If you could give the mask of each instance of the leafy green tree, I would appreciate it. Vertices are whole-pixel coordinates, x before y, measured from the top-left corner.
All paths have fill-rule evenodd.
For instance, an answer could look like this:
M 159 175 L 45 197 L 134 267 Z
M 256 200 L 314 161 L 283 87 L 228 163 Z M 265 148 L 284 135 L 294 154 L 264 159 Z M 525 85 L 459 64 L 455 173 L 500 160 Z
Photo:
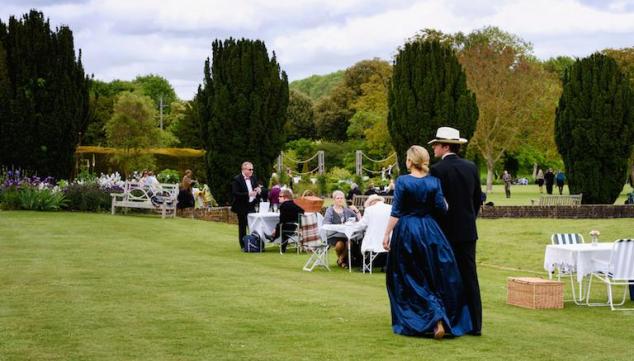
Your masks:
M 180 146 L 200 149 L 203 148 L 203 140 L 201 134 L 201 126 L 199 110 L 200 103 L 195 99 L 188 102 L 182 102 L 181 105 L 172 107 L 172 111 L 170 115 L 172 119 L 169 126 L 169 130 L 178 138 Z
M 475 96 L 467 87 L 465 74 L 453 50 L 448 45 L 443 45 L 437 40 L 407 42 L 397 54 L 394 62 L 392 83 L 389 89 L 388 101 L 389 107 L 388 126 L 393 146 L 399 156 L 400 169 L 405 169 L 405 160 L 403 156 L 408 148 L 414 144 L 425 144 L 433 138 L 438 127 L 449 126 L 459 129 L 463 137 L 470 138 L 475 131 L 478 112 Z
M 154 167 L 154 156 L 148 152 L 149 148 L 160 145 L 160 131 L 156 124 L 155 111 L 152 100 L 148 97 L 126 92 L 122 92 L 115 104 L 112 117 L 107 123 L 105 128 L 108 145 L 117 149 L 111 160 L 118 165 L 126 177 L 134 170 Z
M 204 68 L 204 83 L 199 89 L 196 99 L 198 103 L 202 137 L 207 153 L 208 182 L 220 205 L 230 201 L 230 186 L 232 177 L 239 173 L 241 163 L 248 160 L 254 164 L 256 175 L 266 182 L 271 173 L 273 164 L 282 149 L 286 139 L 284 132 L 289 95 L 287 75 L 280 68 L 274 53 L 270 59 L 265 45 L 263 41 L 246 39 L 236 40 L 231 38 L 225 41 L 215 40 L 212 44 L 213 66 L 207 58 Z
M 313 75 L 304 79 L 294 81 L 289 84 L 289 89 L 300 91 L 309 96 L 311 100 L 316 101 L 322 97 L 327 95 L 343 81 L 344 69 L 336 72 L 324 75 Z
M 315 104 L 315 124 L 318 137 L 326 140 L 339 141 L 343 141 L 347 139 L 347 129 L 349 125 L 349 119 L 355 113 L 346 107 L 346 97 L 350 96 L 346 88 L 337 88 L 331 96 L 323 97 Z
M 163 112 L 165 116 L 171 112 L 171 104 L 178 100 L 174 89 L 167 79 L 159 75 L 153 74 L 148 74 L 150 75 L 138 76 L 134 79 L 133 83 L 138 86 L 142 94 L 151 98 L 154 102 L 157 109 L 161 104 L 161 100 L 163 105 Z
M 563 81 L 566 70 L 575 62 L 574 58 L 567 56 L 557 56 L 559 57 L 554 57 L 547 60 L 543 63 L 545 70 L 549 72 L 557 75 L 559 79 Z
M 52 31 L 49 23 L 41 12 L 33 10 L 19 19 L 11 16 L 7 24 L 0 21 L 0 43 L 2 47 L 0 54 L 0 84 L 3 89 L 0 93 L 0 141 L 2 148 L 0 155 L 0 164 L 21 167 L 36 171 L 42 175 L 49 175 L 60 178 L 68 178 L 73 171 L 75 149 L 79 141 L 80 133 L 84 132 L 87 123 L 89 98 L 88 89 L 89 80 L 85 75 L 81 61 L 81 53 L 76 57 L 72 32 L 67 26 L 62 26 Z
M 556 113 L 556 142 L 563 159 L 571 193 L 583 193 L 583 202 L 589 204 L 613 204 L 625 184 L 629 159 L 634 141 L 634 101 L 630 82 L 613 59 L 598 52 L 586 58 L 576 61 L 565 75 L 562 95 Z
M 287 122 L 285 128 L 288 140 L 294 140 L 302 138 L 310 139 L 315 137 L 315 127 L 313 103 L 310 97 L 304 94 L 300 91 L 291 89 L 289 93 L 289 102 L 287 112 Z

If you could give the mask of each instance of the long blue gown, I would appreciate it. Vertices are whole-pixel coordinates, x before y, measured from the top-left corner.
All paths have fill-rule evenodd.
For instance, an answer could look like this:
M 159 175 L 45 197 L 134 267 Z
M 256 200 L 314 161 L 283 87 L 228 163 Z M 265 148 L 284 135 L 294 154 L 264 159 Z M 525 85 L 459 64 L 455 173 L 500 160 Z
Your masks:
M 405 174 L 396 180 L 391 216 L 399 218 L 392 234 L 386 273 L 386 283 L 391 306 L 392 326 L 394 333 L 404 335 L 419 336 L 431 333 L 439 320 L 443 320 L 446 330 L 454 336 L 459 336 L 471 331 L 472 327 L 469 309 L 464 301 L 462 280 L 450 245 L 436 222 L 431 216 L 432 211 L 446 212 L 446 206 L 439 179 L 430 175 L 420 178 Z

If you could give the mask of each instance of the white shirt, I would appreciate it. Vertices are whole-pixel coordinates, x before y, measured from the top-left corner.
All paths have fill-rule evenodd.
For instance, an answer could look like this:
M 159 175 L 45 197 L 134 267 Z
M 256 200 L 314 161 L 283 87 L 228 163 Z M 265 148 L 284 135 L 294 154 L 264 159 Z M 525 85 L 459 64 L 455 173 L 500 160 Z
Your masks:
M 255 200 L 255 196 L 251 196 L 250 194 L 251 194 L 253 190 L 252 185 L 250 179 L 246 179 L 246 176 L 243 174 L 242 174 L 245 179 L 245 182 L 247 186 L 248 192 L 250 196 L 249 197 L 249 203 L 253 202 Z

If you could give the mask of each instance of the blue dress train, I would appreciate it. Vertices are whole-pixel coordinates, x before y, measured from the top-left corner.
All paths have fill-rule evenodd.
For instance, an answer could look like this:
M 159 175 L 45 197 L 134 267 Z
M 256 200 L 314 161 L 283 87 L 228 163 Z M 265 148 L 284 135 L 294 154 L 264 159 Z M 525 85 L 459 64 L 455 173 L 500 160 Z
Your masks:
M 432 211 L 446 212 L 446 206 L 439 179 L 432 176 L 418 178 L 411 175 L 406 175 L 398 178 L 396 182 L 391 215 L 399 219 L 392 234 L 386 273 L 386 284 L 391 307 L 393 333 L 412 336 L 419 336 L 431 333 L 439 320 L 444 321 L 445 329 L 454 336 L 459 336 L 471 331 L 472 327 L 469 310 L 464 300 L 462 280 L 450 245 L 432 215 Z

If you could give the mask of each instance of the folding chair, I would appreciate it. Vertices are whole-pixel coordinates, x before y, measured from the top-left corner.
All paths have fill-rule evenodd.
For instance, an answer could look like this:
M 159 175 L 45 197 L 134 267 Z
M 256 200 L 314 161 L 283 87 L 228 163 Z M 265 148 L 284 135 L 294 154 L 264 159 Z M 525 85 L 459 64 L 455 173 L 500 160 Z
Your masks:
M 283 254 L 282 250 L 285 243 L 287 251 L 289 246 L 293 246 L 296 248 L 296 252 L 299 253 L 300 247 L 299 247 L 301 235 L 300 234 L 300 223 L 298 219 L 298 223 L 283 223 L 281 229 L 282 227 L 281 235 L 273 242 L 279 244 L 279 248 L 280 254 Z M 301 214 L 299 216 L 301 219 Z M 288 229 L 283 229 L 286 227 Z
M 327 242 L 320 237 L 319 230 L 319 219 L 317 213 L 306 213 L 300 216 L 300 240 L 301 248 L 311 254 L 309 258 L 303 267 L 303 271 L 313 271 L 314 268 L 318 266 L 324 266 L 329 272 L 328 253 L 329 246 Z
M 389 221 L 392 206 L 381 202 L 365 208 L 365 212 L 361 223 L 366 224 L 367 226 L 361 246 L 361 250 L 363 257 L 362 271 L 372 273 L 372 267 L 374 259 L 381 253 L 389 252 L 383 248 L 383 237 Z
M 561 266 L 557 266 L 557 280 L 560 281 L 562 275 L 570 277 L 573 300 L 578 305 L 582 304 L 583 298 L 583 291 L 580 285 L 579 289 L 579 297 L 577 302 L 575 286 L 575 278 L 576 270 L 574 267 L 570 267 L 562 268 Z M 555 233 L 551 235 L 551 243 L 554 245 L 560 245 L 577 244 L 584 243 L 584 239 L 582 235 L 577 233 Z
M 634 308 L 615 308 L 613 297 L 612 286 L 627 286 L 634 285 L 634 239 L 621 239 L 614 242 L 609 262 L 604 262 L 594 259 L 593 261 L 599 266 L 600 270 L 596 271 L 591 274 L 586 297 L 586 302 L 588 306 L 610 306 L 612 310 L 634 310 Z M 595 277 L 606 284 L 608 301 L 605 303 L 590 303 L 590 294 L 592 281 Z M 623 300 L 615 306 L 620 306 L 625 303 L 628 287 L 624 287 Z

